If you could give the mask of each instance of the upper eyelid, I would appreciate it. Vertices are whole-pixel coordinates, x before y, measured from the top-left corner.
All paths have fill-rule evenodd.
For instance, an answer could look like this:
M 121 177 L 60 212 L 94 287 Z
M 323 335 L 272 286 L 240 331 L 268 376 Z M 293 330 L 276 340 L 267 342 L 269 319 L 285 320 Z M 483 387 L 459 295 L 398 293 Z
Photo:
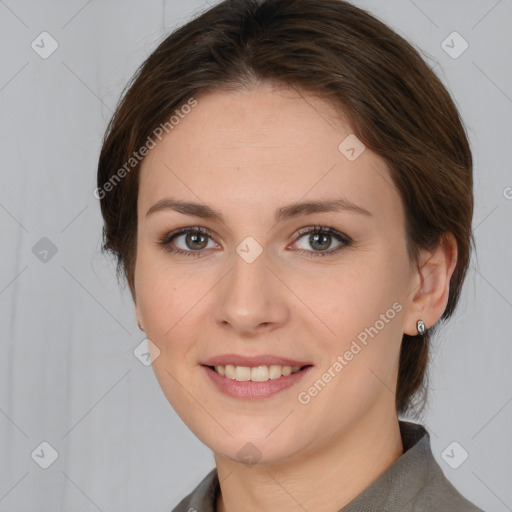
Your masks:
M 206 235 L 210 238 L 215 241 L 216 236 L 212 231 L 207 228 L 196 226 L 187 226 L 182 228 L 178 228 L 174 230 L 166 231 L 157 239 L 162 243 L 170 243 L 181 236 L 197 233 Z

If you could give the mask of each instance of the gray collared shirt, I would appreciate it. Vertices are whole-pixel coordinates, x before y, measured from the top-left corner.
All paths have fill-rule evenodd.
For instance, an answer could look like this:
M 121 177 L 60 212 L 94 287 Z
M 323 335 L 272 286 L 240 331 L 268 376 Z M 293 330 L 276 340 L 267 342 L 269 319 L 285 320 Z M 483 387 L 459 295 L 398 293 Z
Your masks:
M 484 512 L 464 498 L 446 478 L 432 454 L 429 434 L 423 426 L 412 422 L 400 421 L 399 423 L 404 452 L 392 465 L 358 496 L 338 512 Z M 217 470 L 213 469 L 192 492 L 179 503 L 173 512 L 216 512 L 216 502 L 220 489 Z

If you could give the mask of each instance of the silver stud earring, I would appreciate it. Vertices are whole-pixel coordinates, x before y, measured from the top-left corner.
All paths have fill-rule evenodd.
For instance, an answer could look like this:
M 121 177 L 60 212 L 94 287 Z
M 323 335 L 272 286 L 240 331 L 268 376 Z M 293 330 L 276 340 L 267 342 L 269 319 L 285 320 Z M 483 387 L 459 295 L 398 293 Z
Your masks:
M 424 322 L 422 320 L 418 320 L 417 323 L 417 325 L 418 335 L 423 336 L 425 335 L 426 329 Z

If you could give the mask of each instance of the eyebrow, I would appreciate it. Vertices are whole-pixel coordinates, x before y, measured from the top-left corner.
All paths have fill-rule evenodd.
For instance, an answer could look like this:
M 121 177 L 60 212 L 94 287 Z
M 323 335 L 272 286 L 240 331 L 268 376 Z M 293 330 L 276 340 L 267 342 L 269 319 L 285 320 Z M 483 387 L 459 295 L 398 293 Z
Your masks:
M 323 212 L 330 212 L 345 211 L 351 213 L 356 213 L 368 216 L 373 216 L 369 211 L 359 206 L 344 198 L 329 200 L 318 200 L 299 203 L 293 203 L 277 209 L 274 215 L 274 222 L 277 223 L 287 220 L 305 215 Z M 225 224 L 224 216 L 218 211 L 205 204 L 177 200 L 170 198 L 165 198 L 152 205 L 146 213 L 146 217 L 157 212 L 171 210 L 186 215 L 215 220 Z

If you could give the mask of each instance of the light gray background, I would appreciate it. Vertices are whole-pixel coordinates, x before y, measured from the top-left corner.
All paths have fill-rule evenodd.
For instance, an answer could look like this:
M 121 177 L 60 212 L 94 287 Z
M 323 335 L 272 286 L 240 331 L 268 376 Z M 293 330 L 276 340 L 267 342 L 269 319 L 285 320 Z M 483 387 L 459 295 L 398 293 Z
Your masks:
M 1 239 L 0 296 L 1 343 L 0 372 L 0 511 L 170 511 L 214 466 L 212 453 L 190 433 L 165 399 L 150 366 L 144 366 L 132 353 L 144 337 L 137 327 L 128 290 L 118 288 L 112 262 L 100 254 L 101 220 L 98 201 L 92 196 L 101 137 L 124 84 L 165 34 L 208 5 L 203 1 L 83 1 L 0 0 L 1 69 L 0 74 L 0 121 L 1 159 L 0 218 Z M 474 152 L 476 210 L 474 220 L 478 259 L 473 260 L 457 315 L 436 340 L 431 377 L 431 404 L 423 419 L 431 435 L 434 454 L 450 480 L 463 494 L 487 511 L 512 511 L 511 461 L 512 403 L 511 340 L 512 282 L 512 177 L 510 160 L 512 100 L 511 52 L 512 1 L 368 0 L 354 2 L 378 16 L 420 49 L 454 96 L 466 124 Z M 48 59 L 42 59 L 30 46 L 43 30 L 49 32 L 60 46 Z M 444 449 L 455 440 L 469 453 L 469 458 L 455 471 L 441 457 Z M 440 45 L 455 30 L 469 43 L 469 48 L 455 60 Z M 41 469 L 41 442 L 48 442 L 59 454 L 49 469 Z M 57 247 L 56 255 L 34 254 L 33 247 L 45 236 Z M 51 451 L 43 445 L 46 458 Z

